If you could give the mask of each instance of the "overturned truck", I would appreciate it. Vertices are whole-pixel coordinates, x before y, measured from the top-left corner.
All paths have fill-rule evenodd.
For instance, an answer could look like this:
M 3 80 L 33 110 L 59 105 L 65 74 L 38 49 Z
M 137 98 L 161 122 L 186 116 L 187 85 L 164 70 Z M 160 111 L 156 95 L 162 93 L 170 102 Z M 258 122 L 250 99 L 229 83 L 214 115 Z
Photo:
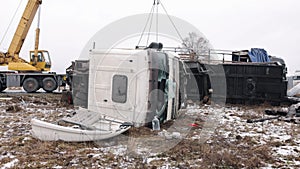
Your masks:
M 209 99 L 215 102 L 219 102 L 241 104 L 259 104 L 264 103 L 279 104 L 286 101 L 287 86 L 286 69 L 285 63 L 282 59 L 270 56 L 262 49 L 251 49 L 251 51 L 215 52 L 209 51 L 210 54 L 226 55 L 231 57 L 231 61 L 227 61 L 223 58 L 219 62 L 195 59 L 191 59 L 174 53 L 161 51 L 154 49 L 148 49 L 146 50 L 133 50 L 91 51 L 89 61 L 76 61 L 74 65 L 73 88 L 73 97 L 75 105 L 81 106 L 91 110 L 105 112 L 116 117 L 122 117 L 137 120 L 137 124 L 144 124 L 150 121 L 155 115 L 159 116 L 162 120 L 168 120 L 176 116 L 176 111 L 182 106 L 184 106 L 187 100 L 198 101 L 206 101 Z M 132 115 L 136 112 L 140 113 L 137 115 Z
M 174 74 L 171 78 L 177 77 L 174 84 L 178 87 L 178 99 L 177 103 L 185 103 L 186 100 L 199 101 L 209 98 L 214 100 L 225 101 L 226 103 L 243 104 L 258 104 L 266 102 L 273 104 L 279 104 L 287 101 L 287 69 L 285 65 L 284 60 L 276 57 L 267 55 L 263 49 L 252 49 L 252 52 L 247 51 L 219 52 L 208 52 L 211 54 L 227 55 L 231 57 L 231 61 L 225 61 L 224 58 L 219 61 L 191 59 L 180 55 L 176 58 L 177 67 L 172 66 L 173 71 L 170 68 L 170 62 L 160 60 L 156 55 L 159 53 L 167 58 L 176 54 L 168 52 L 149 50 L 148 55 L 152 58 L 147 65 L 143 65 L 143 69 L 148 69 L 157 74 L 156 77 L 152 77 L 155 73 L 150 75 L 147 81 L 152 81 L 162 86 L 148 89 L 150 94 L 155 88 L 165 92 L 166 83 L 166 79 L 159 77 L 163 75 L 169 76 L 170 70 Z M 95 92 L 88 91 L 89 81 L 89 71 L 90 64 L 86 61 L 75 61 L 74 72 L 76 72 L 73 77 L 73 96 L 75 104 L 83 107 L 88 108 L 88 103 L 91 99 L 88 93 L 93 94 Z M 118 54 L 111 52 L 105 56 L 113 59 L 104 64 L 109 67 L 111 61 L 118 66 L 109 71 L 99 70 L 95 71 L 100 78 L 107 83 L 112 83 L 113 78 L 104 80 L 107 71 L 112 72 L 117 70 L 120 73 L 126 69 L 121 66 L 125 63 L 121 58 L 132 55 L 134 52 L 127 51 L 127 55 L 119 49 Z M 102 58 L 95 55 L 105 55 L 94 50 L 91 54 L 96 58 Z M 133 64 L 134 60 L 130 60 L 132 65 L 126 65 L 129 69 Z M 119 55 L 120 55 L 119 60 L 112 60 Z M 110 88 L 113 93 L 113 87 L 107 84 Z M 160 62 L 160 65 L 155 66 L 156 62 Z M 99 93 L 98 97 L 104 97 Z M 95 87 L 92 83 L 90 87 Z M 97 67 L 96 64 L 91 67 Z
M 209 100 L 213 102 L 230 103 L 261 103 L 265 102 L 278 103 L 282 102 L 286 97 L 287 82 L 285 77 L 286 69 L 283 63 L 269 60 L 269 56 L 262 56 L 260 52 L 256 51 L 257 56 L 251 55 L 243 56 L 232 53 L 233 60 L 238 58 L 238 61 L 224 62 L 226 61 L 216 63 L 211 61 L 186 59 L 175 53 L 164 51 L 157 49 L 147 48 L 143 50 L 123 50 L 115 49 L 107 51 L 105 50 L 91 50 L 90 55 L 88 60 L 76 61 L 73 65 L 74 70 L 70 71 L 73 75 L 68 77 L 72 84 L 73 102 L 78 106 L 83 108 L 76 111 L 75 115 L 62 119 L 55 124 L 48 123 L 35 119 L 32 120 L 32 135 L 42 140 L 87 141 L 105 139 L 115 136 L 127 130 L 132 126 L 138 127 L 145 125 L 151 125 L 152 120 L 157 118 L 162 122 L 179 117 L 179 109 L 185 106 L 188 100 L 199 102 Z M 62 126 L 61 123 L 66 123 L 78 126 L 78 128 Z M 251 59 L 256 58 L 256 62 L 241 62 L 248 57 Z M 266 60 L 266 62 L 258 62 L 258 60 Z

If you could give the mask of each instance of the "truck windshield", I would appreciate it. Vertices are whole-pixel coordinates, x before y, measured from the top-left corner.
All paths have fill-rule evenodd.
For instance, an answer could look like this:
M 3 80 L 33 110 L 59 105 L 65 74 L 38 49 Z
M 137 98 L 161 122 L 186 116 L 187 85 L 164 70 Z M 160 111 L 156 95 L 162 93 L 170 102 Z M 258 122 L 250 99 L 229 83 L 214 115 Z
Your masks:
M 48 51 L 39 51 L 37 57 L 37 61 L 40 62 L 46 62 L 46 65 L 51 65 L 51 63 L 50 56 Z M 30 60 L 33 61 L 34 59 L 34 51 L 30 51 Z
M 51 61 L 50 56 L 48 51 L 43 51 L 43 55 L 46 63 L 46 65 L 51 65 Z

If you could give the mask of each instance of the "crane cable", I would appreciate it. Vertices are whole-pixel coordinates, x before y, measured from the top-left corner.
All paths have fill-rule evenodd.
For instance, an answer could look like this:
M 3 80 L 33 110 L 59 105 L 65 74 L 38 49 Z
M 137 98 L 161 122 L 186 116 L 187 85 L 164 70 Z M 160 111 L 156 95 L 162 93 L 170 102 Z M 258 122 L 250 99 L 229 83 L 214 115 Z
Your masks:
M 156 41 L 158 44 L 158 27 L 159 23 L 158 20 L 158 6 L 160 1 L 158 0 L 157 0 L 157 4 L 156 7 L 157 5 L 156 12 Z
M 148 34 L 146 44 L 146 46 L 148 46 L 149 38 L 150 38 L 150 34 L 152 26 L 153 19 L 153 15 L 155 8 L 154 10 L 155 5 L 154 3 L 152 10 L 151 15 L 151 17 L 149 23 L 150 23 L 149 26 Z
M 176 32 L 183 44 L 184 42 L 184 41 L 180 33 L 172 19 L 168 13 L 166 9 L 163 4 L 162 4 L 160 0 L 158 0 L 160 3 L 164 11 L 168 17 Z
M 178 36 L 182 42 L 185 47 L 186 45 L 183 38 L 182 37 L 179 31 L 171 17 L 168 13 L 165 7 L 162 3 L 161 0 L 154 0 L 153 4 L 147 19 L 146 23 L 139 40 L 137 46 L 138 47 L 145 33 L 145 31 L 149 23 L 149 29 L 146 43 L 146 47 L 148 45 L 149 37 L 150 37 L 150 33 L 152 25 L 154 11 L 156 5 L 156 40 L 158 43 L 158 30 L 159 26 L 158 17 L 158 6 L 161 5 L 165 13 L 170 21 L 176 32 Z
M 20 7 L 22 3 L 22 0 L 21 0 L 19 4 L 18 5 L 18 6 L 13 15 L 12 19 L 11 19 L 9 24 L 6 30 L 2 39 L 1 38 L 0 46 L 1 46 L 8 32 L 8 30 L 9 30 L 12 23 Z
M 138 42 L 137 47 L 138 47 L 141 41 L 146 29 L 150 19 L 151 19 L 151 20 L 150 24 L 152 21 L 153 12 L 155 5 L 155 0 L 148 15 L 146 23 L 143 29 L 142 33 Z M 150 26 L 151 28 L 151 25 Z

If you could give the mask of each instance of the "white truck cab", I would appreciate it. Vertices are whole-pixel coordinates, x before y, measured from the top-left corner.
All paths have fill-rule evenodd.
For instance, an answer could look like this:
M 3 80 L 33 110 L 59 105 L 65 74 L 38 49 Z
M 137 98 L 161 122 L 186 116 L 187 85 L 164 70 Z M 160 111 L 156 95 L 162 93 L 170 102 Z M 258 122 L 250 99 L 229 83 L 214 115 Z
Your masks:
M 108 116 L 125 121 L 132 122 L 135 126 L 139 126 L 149 124 L 155 116 L 158 116 L 161 121 L 176 118 L 180 103 L 179 89 L 180 87 L 180 64 L 182 65 L 177 55 L 152 49 L 140 50 L 134 50 L 114 49 L 109 51 L 105 50 L 90 50 L 89 70 L 88 107 L 89 110 L 101 113 Z

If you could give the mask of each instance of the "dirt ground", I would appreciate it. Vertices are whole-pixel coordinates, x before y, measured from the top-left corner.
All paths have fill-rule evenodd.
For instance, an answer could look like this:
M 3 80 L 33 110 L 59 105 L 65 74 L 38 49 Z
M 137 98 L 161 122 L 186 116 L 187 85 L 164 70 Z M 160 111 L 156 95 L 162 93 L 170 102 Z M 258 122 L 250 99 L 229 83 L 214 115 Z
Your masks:
M 268 105 L 258 106 L 249 106 L 227 105 L 223 107 L 214 107 L 207 105 L 191 105 L 178 119 L 162 124 L 162 131 L 153 131 L 148 127 L 133 128 L 120 137 L 114 139 L 96 142 L 73 143 L 60 141 L 54 142 L 46 142 L 38 140 L 32 137 L 30 132 L 31 128 L 30 119 L 35 118 L 50 122 L 54 122 L 63 117 L 74 112 L 74 107 L 61 103 L 61 94 L 54 94 L 38 93 L 34 94 L 18 93 L 0 93 L 0 168 L 125 168 L 300 168 L 300 131 L 299 124 L 290 123 L 278 120 L 272 120 L 261 123 L 246 124 L 247 119 L 260 118 L 265 117 L 264 110 L 268 108 L 275 108 Z

